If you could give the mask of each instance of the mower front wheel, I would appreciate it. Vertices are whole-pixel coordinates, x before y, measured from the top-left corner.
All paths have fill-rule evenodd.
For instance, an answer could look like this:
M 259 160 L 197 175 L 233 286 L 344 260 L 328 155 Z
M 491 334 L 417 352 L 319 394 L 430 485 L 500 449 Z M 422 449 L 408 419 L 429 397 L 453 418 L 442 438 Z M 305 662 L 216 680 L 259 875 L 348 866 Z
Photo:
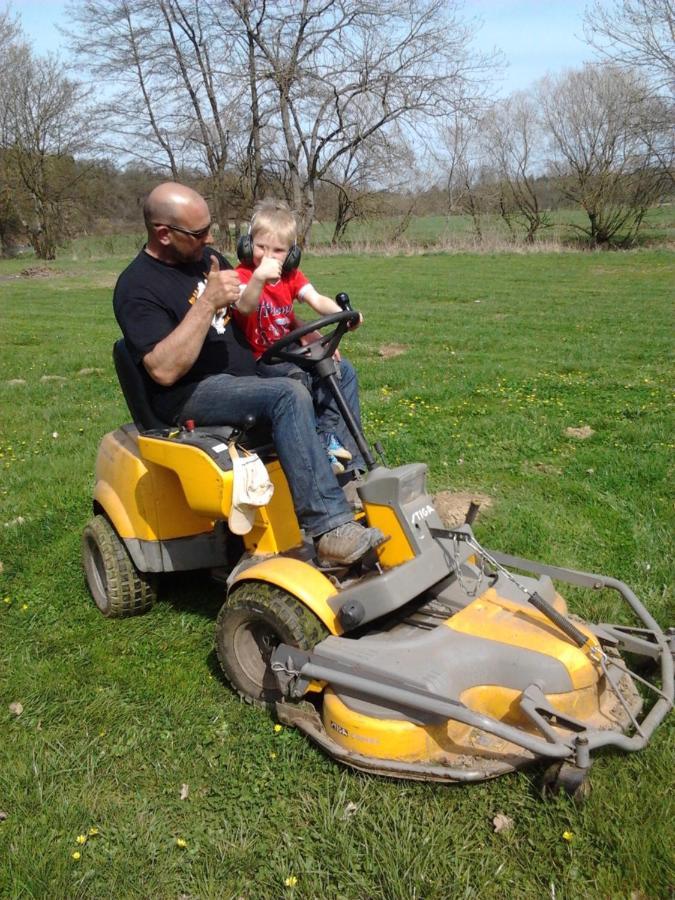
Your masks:
M 216 652 L 225 676 L 238 694 L 249 703 L 268 705 L 283 699 L 269 661 L 272 653 L 279 644 L 284 643 L 309 651 L 329 633 L 321 621 L 294 596 L 270 584 L 262 582 L 247 582 L 236 588 L 221 609 L 216 622 Z
M 105 617 L 120 618 L 144 613 L 151 608 L 156 598 L 156 578 L 150 574 L 138 572 L 119 537 L 107 519 L 102 515 L 95 515 L 84 529 L 82 540 L 82 562 L 88 586 L 96 605 Z

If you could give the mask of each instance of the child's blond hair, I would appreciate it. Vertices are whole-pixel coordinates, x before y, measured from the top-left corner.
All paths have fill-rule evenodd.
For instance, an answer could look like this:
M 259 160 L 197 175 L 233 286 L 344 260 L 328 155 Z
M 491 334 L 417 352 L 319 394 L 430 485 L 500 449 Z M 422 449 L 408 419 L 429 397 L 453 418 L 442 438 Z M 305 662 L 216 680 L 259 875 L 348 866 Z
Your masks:
M 286 243 L 291 248 L 297 241 L 297 225 L 294 213 L 285 202 L 277 200 L 263 200 L 256 204 L 253 211 L 250 228 L 250 233 L 252 240 L 260 233 L 271 233 L 281 242 Z

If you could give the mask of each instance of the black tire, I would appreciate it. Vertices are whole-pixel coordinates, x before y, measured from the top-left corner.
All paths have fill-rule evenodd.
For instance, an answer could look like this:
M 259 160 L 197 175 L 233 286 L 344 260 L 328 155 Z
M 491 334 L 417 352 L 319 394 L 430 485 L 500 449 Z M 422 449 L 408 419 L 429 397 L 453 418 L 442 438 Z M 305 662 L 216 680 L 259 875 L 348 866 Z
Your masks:
M 295 597 L 273 585 L 262 582 L 247 582 L 234 590 L 219 612 L 216 624 L 216 652 L 225 676 L 236 692 L 246 701 L 259 705 L 268 705 L 283 699 L 269 663 L 272 651 L 282 642 L 308 651 L 330 634 L 321 621 Z
M 137 570 L 115 530 L 104 516 L 96 515 L 85 527 L 82 539 L 82 562 L 88 586 L 96 605 L 105 617 L 119 618 L 142 614 L 150 609 L 156 598 L 156 577 Z

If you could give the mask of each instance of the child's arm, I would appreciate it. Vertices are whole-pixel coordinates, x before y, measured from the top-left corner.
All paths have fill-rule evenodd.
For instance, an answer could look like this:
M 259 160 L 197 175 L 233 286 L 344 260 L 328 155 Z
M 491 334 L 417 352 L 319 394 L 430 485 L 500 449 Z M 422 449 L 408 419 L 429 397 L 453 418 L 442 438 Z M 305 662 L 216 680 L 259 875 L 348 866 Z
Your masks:
M 301 289 L 299 296 L 300 300 L 307 303 L 313 310 L 321 315 L 328 315 L 342 311 L 341 307 L 332 299 L 324 295 L 319 294 L 310 283 Z M 359 313 L 359 321 L 350 327 L 352 330 L 358 327 L 363 321 L 363 317 Z
M 249 282 L 244 286 L 237 304 L 237 310 L 246 316 L 257 308 L 265 284 L 269 281 L 277 281 L 281 276 L 281 262 L 271 257 L 264 257 L 258 266 L 252 273 Z

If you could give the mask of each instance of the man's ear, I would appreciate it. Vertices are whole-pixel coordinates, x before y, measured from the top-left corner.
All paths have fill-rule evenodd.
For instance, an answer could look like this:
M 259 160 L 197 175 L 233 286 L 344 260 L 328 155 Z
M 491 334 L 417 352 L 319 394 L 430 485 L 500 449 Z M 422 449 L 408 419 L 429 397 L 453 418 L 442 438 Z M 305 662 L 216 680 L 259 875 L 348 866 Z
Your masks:
M 160 225 L 155 227 L 156 238 L 162 245 L 167 246 L 170 244 L 170 239 L 169 230 L 166 226 Z

